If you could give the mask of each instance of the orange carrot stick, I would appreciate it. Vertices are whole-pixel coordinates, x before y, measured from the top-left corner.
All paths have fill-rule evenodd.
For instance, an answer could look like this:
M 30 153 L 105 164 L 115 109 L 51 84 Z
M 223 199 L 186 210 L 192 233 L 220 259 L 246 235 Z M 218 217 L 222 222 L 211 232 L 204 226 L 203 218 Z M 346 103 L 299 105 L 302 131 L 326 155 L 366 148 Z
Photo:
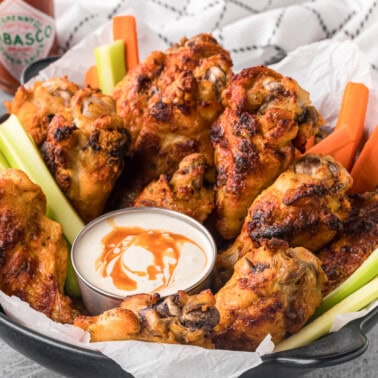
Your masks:
M 88 85 L 92 87 L 93 88 L 100 88 L 100 85 L 98 76 L 97 67 L 95 66 L 91 66 L 87 71 L 85 75 L 84 84 L 84 85 Z
M 312 136 L 311 137 L 307 139 L 306 147 L 306 151 L 310 149 L 310 148 L 314 146 L 315 142 L 315 137 L 314 135 Z
M 135 17 L 129 15 L 125 16 L 115 16 L 113 19 L 113 40 L 123 39 L 125 44 L 125 53 L 126 69 L 127 71 L 131 69 L 139 63 L 139 56 L 137 34 L 136 22 Z
M 353 184 L 350 193 L 363 193 L 367 191 L 373 191 L 378 185 L 378 126 L 376 126 L 373 132 L 365 144 L 359 156 L 354 165 L 352 170 L 351 175 L 353 179 Z
M 365 117 L 368 100 L 369 91 L 367 87 L 361 83 L 350 82 L 349 81 L 345 87 L 342 100 L 341 105 L 335 129 L 346 126 L 355 128 L 358 125 L 362 130 L 364 123 Z
M 340 162 L 344 167 L 348 164 L 349 160 L 349 154 L 345 152 L 348 151 L 356 144 L 356 141 L 346 128 L 342 128 L 334 131 L 324 139 L 312 147 L 305 153 L 324 154 L 330 155 Z
M 346 86 L 344 92 L 341 106 L 336 126 L 334 132 L 317 144 L 311 148 L 306 152 L 313 153 L 318 153 L 330 155 L 340 162 L 347 170 L 351 170 L 355 157 L 357 151 L 363 136 L 365 117 L 367 106 L 369 90 L 366 86 L 360 83 L 355 83 L 349 82 Z

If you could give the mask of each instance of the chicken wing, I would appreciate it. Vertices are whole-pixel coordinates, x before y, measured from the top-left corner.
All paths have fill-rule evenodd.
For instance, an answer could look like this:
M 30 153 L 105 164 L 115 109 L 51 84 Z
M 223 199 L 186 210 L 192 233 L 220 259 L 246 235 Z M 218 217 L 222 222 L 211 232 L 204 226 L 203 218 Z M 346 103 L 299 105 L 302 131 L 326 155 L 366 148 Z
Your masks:
M 45 140 L 47 135 L 48 125 L 52 117 L 61 110 L 68 106 L 73 95 L 78 91 L 79 87 L 75 84 L 67 80 L 66 76 L 43 81 L 39 81 L 35 83 L 29 88 L 22 86 L 19 87 L 12 101 L 5 101 L 5 105 L 9 113 L 15 114 L 25 129 L 39 147 Z
M 183 291 L 161 300 L 158 294 L 139 294 L 127 297 L 119 307 L 107 311 L 100 315 L 91 317 L 85 316 L 76 317 L 74 324 L 90 333 L 92 342 L 98 341 L 121 340 L 135 340 L 165 343 L 198 345 L 207 348 L 214 348 L 209 336 L 210 332 L 219 320 L 219 314 L 214 305 L 215 299 L 209 290 L 190 296 Z
M 232 63 L 229 53 L 221 47 L 213 37 L 207 34 L 202 34 L 189 39 L 183 39 L 165 52 L 155 51 L 141 64 L 129 72 L 113 91 L 117 104 L 117 112 L 124 118 L 126 126 L 132 137 L 132 150 L 133 158 L 130 164 L 135 168 L 132 174 L 135 178 L 133 182 L 139 184 L 139 191 L 150 181 L 157 178 L 162 174 L 170 175 L 176 170 L 180 161 L 187 155 L 194 152 L 200 152 L 204 154 L 209 165 L 213 165 L 213 149 L 210 142 L 210 125 L 222 111 L 223 107 L 219 100 L 221 92 L 233 75 L 231 69 Z M 126 175 L 126 180 L 118 191 L 122 193 L 120 203 L 131 201 L 127 192 L 138 193 L 138 190 L 123 187 L 129 182 Z
M 138 197 L 134 203 L 134 207 L 148 206 L 165 208 L 177 211 L 193 217 L 200 222 L 204 222 L 213 209 L 214 205 L 214 193 L 212 187 L 206 187 L 205 176 L 208 166 L 205 156 L 199 153 L 195 153 L 185 157 L 180 163 L 179 168 L 170 179 L 165 175 L 161 175 L 159 179 L 150 183 L 142 192 Z
M 14 295 L 29 303 L 32 308 L 43 313 L 55 321 L 65 323 L 73 323 L 73 318 L 79 314 L 72 306 L 70 298 L 64 295 L 64 285 L 66 276 L 69 252 L 60 225 L 52 221 L 45 216 L 46 208 L 46 199 L 39 186 L 31 182 L 27 176 L 21 171 L 13 169 L 7 169 L 0 172 L 0 289 L 8 295 Z
M 352 179 L 342 165 L 329 156 L 307 154 L 298 159 L 290 168 L 279 176 L 274 183 L 260 194 L 249 208 L 241 233 L 232 245 L 224 252 L 218 255 L 216 266 L 219 273 L 217 286 L 226 280 L 232 274 L 233 266 L 248 250 L 245 246 L 250 238 L 257 248 L 263 240 L 273 238 L 286 240 L 291 247 L 300 246 L 307 248 L 313 252 L 317 251 L 331 240 L 341 228 L 343 220 L 349 215 L 350 205 L 346 192 L 351 187 Z
M 220 320 L 213 332 L 213 340 L 217 348 L 237 350 L 254 351 L 263 339 L 270 333 L 273 343 L 278 343 L 288 336 L 298 331 L 315 311 L 316 307 L 320 304 L 322 297 L 321 293 L 325 276 L 321 268 L 320 261 L 309 251 L 303 247 L 289 248 L 287 242 L 271 239 L 256 250 L 250 240 L 248 251 L 236 264 L 232 278 L 226 284 L 216 295 L 216 307 L 220 314 Z
M 322 117 L 311 104 L 308 93 L 300 87 L 296 81 L 288 77 L 284 77 L 278 73 L 266 67 L 261 66 L 246 69 L 234 76 L 232 80 L 223 93 L 222 100 L 225 110 L 212 127 L 211 138 L 215 151 L 215 161 L 217 172 L 216 203 L 217 219 L 217 228 L 220 234 L 226 239 L 232 239 L 238 235 L 249 207 L 257 195 L 274 181 L 277 176 L 281 173 L 293 162 L 296 149 L 304 153 L 306 141 L 310 136 L 314 135 L 317 129 L 323 122 Z
M 378 191 L 374 192 L 368 193 L 361 195 L 357 195 L 352 198 L 352 215 L 345 223 L 342 229 L 330 244 L 321 250 L 317 256 L 321 260 L 323 269 L 327 276 L 328 280 L 323 290 L 323 295 L 327 295 L 344 281 L 361 265 L 378 246 Z
M 41 148 L 42 154 L 47 165 L 61 188 L 85 222 L 89 221 L 102 214 L 106 201 L 122 171 L 130 139 L 122 118 L 117 115 L 114 101 L 111 97 L 102 95 L 100 91 L 88 88 L 78 90 L 71 100 L 70 107 L 63 110 L 53 117 L 50 123 L 47 138 Z

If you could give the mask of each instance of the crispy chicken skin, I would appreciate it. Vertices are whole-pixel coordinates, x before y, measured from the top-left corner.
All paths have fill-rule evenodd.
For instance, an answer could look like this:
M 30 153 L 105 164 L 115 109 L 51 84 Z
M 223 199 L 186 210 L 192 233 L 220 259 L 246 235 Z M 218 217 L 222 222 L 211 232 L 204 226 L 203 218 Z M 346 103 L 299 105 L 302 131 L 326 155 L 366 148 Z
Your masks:
M 271 334 L 273 343 L 278 343 L 288 336 L 298 331 L 310 317 L 320 303 L 322 298 L 321 292 L 325 276 L 321 268 L 320 261 L 309 251 L 303 247 L 289 248 L 286 242 L 274 239 L 264 243 L 260 248 L 255 249 L 252 242 L 249 242 L 248 252 L 236 263 L 233 276 L 216 295 L 216 307 L 220 314 L 220 320 L 213 332 L 213 340 L 217 348 L 250 351 L 254 351 L 267 334 Z
M 114 101 L 111 97 L 102 95 L 100 91 L 89 88 L 82 88 L 71 99 L 70 107 L 63 110 L 56 115 L 50 123 L 47 138 L 41 149 L 45 161 L 61 188 L 86 223 L 103 213 L 104 207 L 117 179 L 122 172 L 130 138 L 124 126 L 123 119 L 116 114 Z
M 323 155 L 307 154 L 300 158 L 254 201 L 249 210 L 248 222 L 247 227 L 249 236 L 254 240 L 265 238 L 269 239 L 274 237 L 286 240 L 293 246 L 302 246 L 314 252 L 318 250 L 333 238 L 338 230 L 342 228 L 342 222 L 349 215 L 350 203 L 346 194 L 352 183 L 351 177 L 341 164 L 329 156 Z
M 35 83 L 29 88 L 22 86 L 19 87 L 12 101 L 6 101 L 5 105 L 9 113 L 15 114 L 25 129 L 39 147 L 45 140 L 47 135 L 48 125 L 53 115 L 68 106 L 73 95 L 78 91 L 79 87 L 75 84 L 67 80 L 66 76 L 43 81 L 39 81 Z
M 215 300 L 211 292 L 207 290 L 195 295 L 189 295 L 182 291 L 161 300 L 158 294 L 139 294 L 127 297 L 119 307 L 109 310 L 98 316 L 81 316 L 76 318 L 74 324 L 90 333 L 92 342 L 115 340 L 136 340 L 165 343 L 197 345 L 207 348 L 214 348 L 209 336 L 212 329 L 217 323 L 220 315 L 214 306 Z
M 162 174 L 170 175 L 176 170 L 181 159 L 190 153 L 199 152 L 204 154 L 209 164 L 213 165 L 213 149 L 210 142 L 210 126 L 222 111 L 223 107 L 219 99 L 222 91 L 233 75 L 231 69 L 232 63 L 229 53 L 223 49 L 210 34 L 201 34 L 189 39 L 183 38 L 180 42 L 164 52 L 155 51 L 142 63 L 129 72 L 116 87 L 113 95 L 117 103 L 117 112 L 124 118 L 126 127 L 130 131 L 132 138 L 133 165 L 135 169 L 132 173 L 141 188 L 151 180 L 156 179 Z M 128 197 L 125 193 L 126 203 Z
M 311 104 L 308 93 L 300 87 L 296 81 L 288 77 L 284 77 L 280 74 L 264 66 L 247 68 L 235 75 L 223 93 L 222 100 L 225 110 L 212 127 L 211 134 L 211 140 L 215 150 L 215 161 L 217 172 L 216 205 L 217 215 L 217 229 L 225 239 L 232 239 L 238 235 L 249 207 L 255 197 L 293 162 L 296 150 L 304 152 L 306 140 L 316 132 L 318 127 L 323 123 L 322 117 Z
M 360 195 L 356 195 L 351 199 L 352 205 L 352 214 L 344 224 L 342 229 L 330 244 L 323 248 L 317 255 L 322 263 L 322 267 L 327 276 L 328 280 L 323 290 L 323 295 L 326 295 L 332 291 L 348 278 L 369 256 L 378 246 L 378 191 Z
M 27 176 L 21 171 L 13 169 L 7 169 L 0 172 L 0 289 L 9 296 L 14 295 L 29 303 L 32 308 L 43 313 L 55 321 L 65 323 L 72 323 L 74 317 L 79 314 L 71 305 L 70 297 L 64 295 L 64 284 L 66 276 L 69 252 L 60 225 L 45 217 L 46 207 L 46 199 L 39 186 L 31 182 Z
M 342 222 L 349 216 L 350 204 L 346 192 L 351 187 L 352 179 L 342 165 L 330 157 L 312 154 L 307 154 L 301 157 L 277 178 L 275 182 L 258 196 L 249 208 L 241 233 L 232 245 L 224 252 L 218 255 L 216 265 L 218 273 L 216 287 L 225 282 L 232 273 L 234 264 L 248 251 L 248 240 L 250 239 L 257 248 L 263 240 L 273 238 L 285 240 L 289 243 L 291 247 L 301 246 L 315 252 L 328 243 L 342 227 Z
M 178 170 L 176 170 L 170 179 L 165 175 L 161 175 L 159 179 L 150 183 L 142 192 L 138 197 L 134 203 L 135 207 L 149 206 L 152 207 L 160 207 L 181 212 L 194 218 L 200 222 L 203 223 L 214 208 L 214 193 L 212 187 L 206 187 L 205 176 L 208 166 L 205 156 L 200 153 L 195 153 L 185 157 L 180 163 Z

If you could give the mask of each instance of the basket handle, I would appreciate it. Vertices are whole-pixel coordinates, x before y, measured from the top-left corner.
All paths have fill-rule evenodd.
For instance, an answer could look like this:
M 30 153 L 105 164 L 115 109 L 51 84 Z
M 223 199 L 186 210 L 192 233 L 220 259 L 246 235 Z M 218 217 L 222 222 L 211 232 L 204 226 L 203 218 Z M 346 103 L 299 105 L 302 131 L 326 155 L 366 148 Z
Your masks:
M 365 333 L 375 325 L 378 319 L 378 306 L 367 315 L 362 318 L 357 319 L 349 323 L 337 332 L 328 335 L 312 343 L 307 346 L 263 356 L 262 359 L 265 362 L 277 362 L 281 364 L 293 366 L 312 367 L 327 366 L 339 364 L 348 361 L 361 355 L 367 348 L 369 343 Z

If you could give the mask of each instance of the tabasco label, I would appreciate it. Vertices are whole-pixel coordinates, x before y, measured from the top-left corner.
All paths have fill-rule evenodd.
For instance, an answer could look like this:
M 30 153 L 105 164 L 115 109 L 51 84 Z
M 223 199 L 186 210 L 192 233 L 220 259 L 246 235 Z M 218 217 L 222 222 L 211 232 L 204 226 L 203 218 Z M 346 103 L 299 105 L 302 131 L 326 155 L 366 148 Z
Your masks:
M 41 58 L 48 56 L 54 42 L 55 34 L 55 24 L 53 18 L 26 3 L 21 0 L 6 0 L 0 4 L 0 62 L 15 79 L 19 80 L 24 67 L 30 63 Z

